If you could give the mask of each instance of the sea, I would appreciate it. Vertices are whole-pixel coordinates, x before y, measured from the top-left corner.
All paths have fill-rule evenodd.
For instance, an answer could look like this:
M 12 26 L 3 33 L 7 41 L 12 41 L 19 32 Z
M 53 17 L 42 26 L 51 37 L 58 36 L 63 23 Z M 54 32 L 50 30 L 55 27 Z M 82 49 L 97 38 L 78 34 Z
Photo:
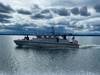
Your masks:
M 23 36 L 15 36 L 1 35 L 0 38 L 0 75 L 100 75 L 100 37 L 98 36 L 78 36 L 75 38 L 79 41 L 80 45 L 80 48 L 78 49 L 45 49 L 23 48 L 18 48 L 14 42 L 12 40 L 19 39 L 23 38 Z

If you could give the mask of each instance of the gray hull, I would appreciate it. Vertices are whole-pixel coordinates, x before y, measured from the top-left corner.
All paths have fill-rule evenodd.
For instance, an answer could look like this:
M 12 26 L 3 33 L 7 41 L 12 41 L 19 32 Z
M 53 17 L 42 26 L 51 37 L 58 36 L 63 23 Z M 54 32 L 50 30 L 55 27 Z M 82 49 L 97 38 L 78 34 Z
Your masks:
M 49 40 L 46 41 L 42 40 L 15 40 L 13 41 L 17 44 L 16 45 L 23 47 L 31 47 L 44 48 L 57 48 L 61 49 L 65 48 L 63 49 L 68 48 L 79 48 L 79 44 L 74 44 L 71 42 L 65 42 L 67 41 L 63 42 L 63 40 L 58 42 L 54 40 L 49 41 L 51 40 L 47 41 Z

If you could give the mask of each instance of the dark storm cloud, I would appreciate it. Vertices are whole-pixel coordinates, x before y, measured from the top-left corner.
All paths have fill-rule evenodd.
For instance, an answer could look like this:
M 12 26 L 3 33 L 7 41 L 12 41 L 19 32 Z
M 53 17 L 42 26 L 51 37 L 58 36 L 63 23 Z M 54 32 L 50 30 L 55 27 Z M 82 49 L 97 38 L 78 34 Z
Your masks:
M 50 10 L 49 9 L 45 9 L 41 11 L 42 14 L 49 13 L 50 13 Z
M 66 16 L 64 17 L 70 16 L 71 13 L 77 16 L 78 14 L 82 16 L 89 16 L 92 14 L 88 12 L 88 7 L 84 6 L 85 7 L 81 7 L 79 10 L 79 7 L 71 8 L 73 9 L 60 8 L 55 8 L 57 7 L 53 8 L 49 8 L 41 10 L 40 12 L 35 14 L 33 12 L 34 15 L 31 16 L 32 19 L 51 19 L 55 16 L 53 15 Z
M 96 11 L 96 12 L 100 12 L 100 5 L 95 5 L 94 7 Z
M 22 9 L 20 9 L 16 11 L 20 14 L 27 15 L 31 15 L 32 14 L 31 11 L 26 10 Z
M 13 18 L 11 16 L 4 14 L 0 14 L 0 19 L 6 19 Z
M 52 15 L 50 14 L 46 14 L 48 15 L 39 13 L 37 14 L 36 14 L 33 16 L 30 17 L 33 19 L 48 19 L 52 18 Z
M 85 5 L 85 7 L 81 7 L 80 10 L 80 15 L 83 16 L 90 16 L 90 12 L 89 14 L 88 9 Z
M 0 19 L 0 23 L 10 23 L 10 20 L 4 19 Z
M 53 18 L 53 17 L 49 9 L 45 9 L 41 11 L 41 12 L 31 16 L 32 19 L 49 19 Z
M 38 6 L 40 5 L 33 5 L 32 9 L 32 13 L 31 18 L 34 19 L 49 19 L 53 18 L 51 11 L 48 9 L 43 9 Z
M 61 16 L 69 16 L 70 14 L 66 8 L 61 8 L 59 9 L 55 8 L 50 9 L 55 13 L 56 13 Z
M 13 11 L 14 11 L 9 5 L 5 5 L 2 3 L 0 3 L 0 13 L 9 13 Z
M 10 23 L 10 20 L 9 19 L 13 17 L 6 14 L 0 14 L 0 23 Z
M 13 17 L 5 14 L 0 14 L 0 23 L 10 23 L 10 20 L 9 19 Z
M 71 10 L 72 14 L 76 15 L 80 14 L 79 8 L 77 6 L 76 8 L 72 8 Z

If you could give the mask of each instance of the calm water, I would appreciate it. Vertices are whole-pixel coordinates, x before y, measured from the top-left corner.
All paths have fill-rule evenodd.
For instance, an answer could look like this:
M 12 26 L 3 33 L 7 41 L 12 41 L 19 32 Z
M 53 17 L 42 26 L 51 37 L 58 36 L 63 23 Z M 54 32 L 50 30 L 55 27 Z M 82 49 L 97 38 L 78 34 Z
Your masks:
M 18 38 L 18 36 L 0 36 L 0 75 L 100 75 L 100 42 L 99 37 L 77 37 L 81 45 L 79 49 L 75 50 L 76 49 L 58 50 L 51 50 L 35 49 L 23 48 L 25 49 L 20 48 L 16 48 L 16 46 L 13 41 L 13 40 Z M 20 36 L 19 38 L 21 38 Z

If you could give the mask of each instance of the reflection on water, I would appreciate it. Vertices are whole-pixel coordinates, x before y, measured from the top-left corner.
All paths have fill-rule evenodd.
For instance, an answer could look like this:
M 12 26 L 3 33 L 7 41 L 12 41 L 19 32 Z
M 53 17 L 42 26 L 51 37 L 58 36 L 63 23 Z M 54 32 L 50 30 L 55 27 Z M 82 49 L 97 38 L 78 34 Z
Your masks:
M 88 37 L 89 38 L 84 37 L 80 39 L 80 37 L 78 37 L 81 43 L 82 44 L 83 40 L 87 39 L 87 45 L 84 45 L 84 42 L 82 47 L 82 45 L 81 46 L 79 49 L 67 49 L 63 50 L 59 49 L 42 49 L 24 48 L 19 48 L 13 43 L 13 39 L 16 39 L 16 36 L 1 36 L 0 39 L 0 74 L 5 75 L 67 75 L 65 74 L 70 75 L 100 75 L 100 48 L 99 44 L 97 47 L 96 42 L 94 44 L 95 39 L 97 39 L 97 37 L 92 37 L 94 38 Z

